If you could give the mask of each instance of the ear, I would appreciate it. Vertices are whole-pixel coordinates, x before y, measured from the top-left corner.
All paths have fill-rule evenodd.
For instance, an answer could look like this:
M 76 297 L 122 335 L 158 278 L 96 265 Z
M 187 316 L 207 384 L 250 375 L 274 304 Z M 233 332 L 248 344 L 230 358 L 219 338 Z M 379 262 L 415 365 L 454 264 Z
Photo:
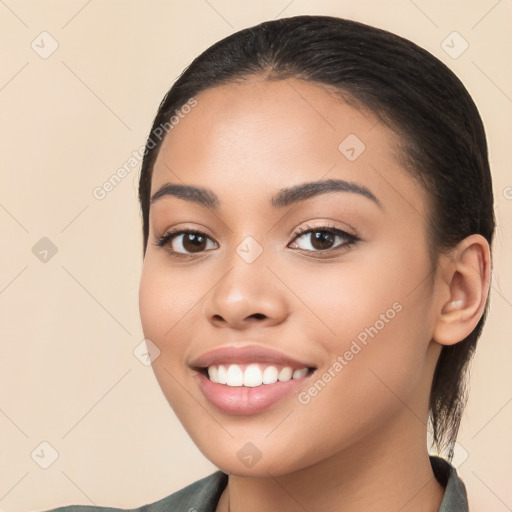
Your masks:
M 489 244 L 485 238 L 478 234 L 473 234 L 463 240 L 445 256 L 441 264 L 440 280 L 439 284 L 442 288 L 437 313 L 437 319 L 433 336 L 434 341 L 442 345 L 452 345 L 464 339 L 471 333 L 478 323 L 484 311 L 490 287 L 491 263 L 490 249 Z

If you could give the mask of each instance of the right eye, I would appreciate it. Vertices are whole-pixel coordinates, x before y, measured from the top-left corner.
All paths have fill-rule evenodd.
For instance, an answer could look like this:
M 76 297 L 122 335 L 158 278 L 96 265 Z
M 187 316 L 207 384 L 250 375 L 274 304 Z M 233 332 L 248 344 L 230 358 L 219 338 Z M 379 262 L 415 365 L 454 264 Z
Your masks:
M 195 254 L 199 254 L 207 249 L 208 241 L 212 242 L 214 248 L 219 246 L 207 235 L 201 231 L 195 230 L 175 229 L 177 230 L 170 230 L 158 239 L 156 245 L 160 247 L 165 247 L 171 255 L 184 256 L 191 256 Z

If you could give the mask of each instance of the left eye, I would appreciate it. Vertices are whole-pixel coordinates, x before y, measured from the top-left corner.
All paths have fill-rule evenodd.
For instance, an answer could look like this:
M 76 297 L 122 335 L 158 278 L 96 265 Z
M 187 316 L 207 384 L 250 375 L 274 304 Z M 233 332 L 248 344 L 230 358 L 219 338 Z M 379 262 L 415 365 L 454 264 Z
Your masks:
M 297 244 L 300 250 L 301 249 L 312 252 L 327 251 L 336 249 L 342 247 L 348 247 L 357 241 L 356 237 L 336 228 L 328 228 L 318 227 L 299 232 L 299 235 L 295 238 L 293 243 Z M 333 248 L 336 238 L 338 238 L 345 241 L 345 243 L 341 243 L 334 247 Z M 303 238 L 306 243 L 301 246 L 295 241 L 300 239 Z

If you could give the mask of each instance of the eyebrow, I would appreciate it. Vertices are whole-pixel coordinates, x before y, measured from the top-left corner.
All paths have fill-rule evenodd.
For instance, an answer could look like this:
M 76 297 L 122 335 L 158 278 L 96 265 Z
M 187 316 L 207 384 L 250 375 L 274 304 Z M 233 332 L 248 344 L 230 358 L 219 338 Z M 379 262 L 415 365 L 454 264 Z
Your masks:
M 285 207 L 323 194 L 335 192 L 345 192 L 358 194 L 369 199 L 382 208 L 382 204 L 369 189 L 362 185 L 352 182 L 336 179 L 324 180 L 304 183 L 279 190 L 276 194 L 272 196 L 270 203 L 272 207 L 276 209 Z M 151 197 L 150 204 L 166 196 L 172 196 L 204 206 L 211 209 L 216 210 L 220 204 L 218 196 L 212 191 L 208 189 L 191 185 L 183 185 L 179 184 L 165 183 Z

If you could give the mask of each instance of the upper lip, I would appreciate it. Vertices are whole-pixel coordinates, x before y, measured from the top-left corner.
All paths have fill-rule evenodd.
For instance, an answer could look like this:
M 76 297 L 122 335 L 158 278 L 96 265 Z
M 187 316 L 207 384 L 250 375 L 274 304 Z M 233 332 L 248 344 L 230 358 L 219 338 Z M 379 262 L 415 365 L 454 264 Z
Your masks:
M 315 367 L 308 363 L 294 359 L 279 351 L 258 345 L 248 345 L 240 347 L 231 345 L 217 348 L 201 355 L 190 363 L 191 366 L 197 368 L 205 368 L 214 365 L 226 363 L 243 364 L 258 363 L 272 363 L 296 369 Z

